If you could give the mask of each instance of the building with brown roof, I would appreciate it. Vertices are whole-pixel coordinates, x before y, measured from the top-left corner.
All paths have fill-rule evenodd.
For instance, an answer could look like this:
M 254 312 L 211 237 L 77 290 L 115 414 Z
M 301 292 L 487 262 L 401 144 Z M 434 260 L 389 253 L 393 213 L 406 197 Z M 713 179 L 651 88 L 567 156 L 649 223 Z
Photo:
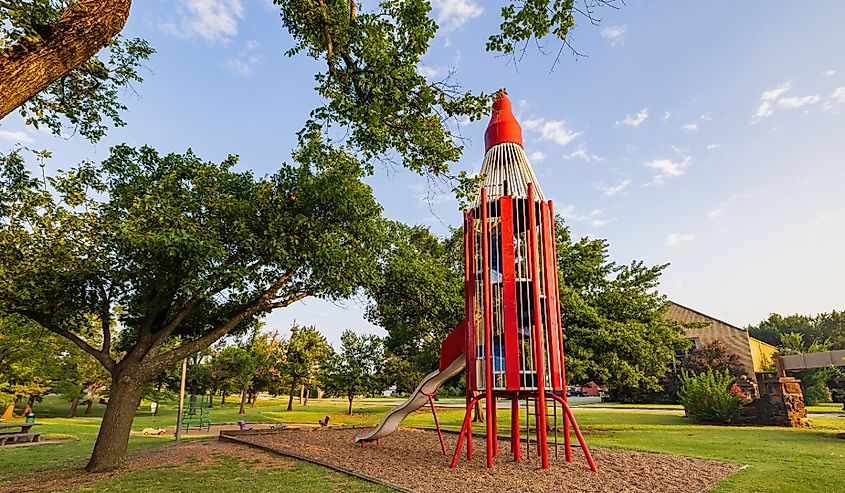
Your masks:
M 764 342 L 749 336 L 746 330 L 674 302 L 670 302 L 670 306 L 665 315 L 666 318 L 685 324 L 693 322 L 697 322 L 704 325 L 699 328 L 686 328 L 686 337 L 692 341 L 696 348 L 709 343 L 720 341 L 732 352 L 739 356 L 740 360 L 746 368 L 749 376 L 753 376 L 755 372 L 761 372 L 765 366 L 770 365 L 774 354 L 777 348 Z

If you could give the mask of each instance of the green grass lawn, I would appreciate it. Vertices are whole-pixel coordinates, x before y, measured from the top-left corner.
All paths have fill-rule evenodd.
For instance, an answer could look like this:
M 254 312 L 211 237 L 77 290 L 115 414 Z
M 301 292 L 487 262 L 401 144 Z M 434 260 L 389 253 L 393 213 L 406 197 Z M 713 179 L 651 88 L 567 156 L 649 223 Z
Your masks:
M 633 449 L 742 463 L 749 466 L 719 485 L 717 492 L 845 492 L 845 440 L 835 439 L 834 434 L 845 432 L 845 418 L 835 416 L 812 419 L 813 427 L 807 431 L 768 427 L 728 427 L 691 425 L 681 416 L 640 412 L 635 409 L 619 412 L 594 411 L 583 407 L 575 412 L 581 428 L 589 431 L 588 442 L 594 446 Z M 171 491 L 205 491 L 211 488 L 217 493 L 243 491 L 243 480 L 248 478 L 249 488 L 260 487 L 297 491 L 296 485 L 308 484 L 308 491 L 371 491 L 374 486 L 307 464 L 281 470 L 268 469 L 252 470 L 235 459 L 227 460 L 213 467 L 191 472 L 178 467 L 133 472 L 120 477 L 90 484 L 74 491 L 138 491 L 152 489 L 163 491 L 158 485 L 173 481 L 185 481 L 182 486 Z M 61 467 L 72 459 L 77 465 L 91 452 L 103 407 L 95 406 L 93 416 L 68 419 L 61 417 L 67 413 L 66 404 L 48 397 L 35 408 L 42 430 L 49 437 L 74 437 L 73 442 L 39 447 L 0 450 L 0 483 L 18 474 L 45 468 Z M 311 401 L 308 407 L 296 405 L 293 411 L 285 411 L 286 400 L 258 400 L 256 407 L 248 408 L 245 420 L 253 422 L 315 423 L 328 413 L 334 424 L 368 425 L 376 423 L 390 406 L 372 404 L 356 405 L 353 417 L 344 415 L 345 401 Z M 138 430 L 148 427 L 170 428 L 175 422 L 175 404 L 163 403 L 157 416 L 150 416 L 149 406 L 141 406 L 132 429 Z M 240 419 L 236 402 L 212 407 L 212 423 L 234 422 Z M 462 409 L 438 409 L 438 416 L 444 428 L 457 429 L 463 416 Z M 130 443 L 132 449 L 173 443 L 171 437 L 133 437 Z M 424 409 L 406 419 L 407 426 L 433 426 L 430 412 Z M 499 410 L 500 430 L 505 431 L 510 418 L 507 411 Z

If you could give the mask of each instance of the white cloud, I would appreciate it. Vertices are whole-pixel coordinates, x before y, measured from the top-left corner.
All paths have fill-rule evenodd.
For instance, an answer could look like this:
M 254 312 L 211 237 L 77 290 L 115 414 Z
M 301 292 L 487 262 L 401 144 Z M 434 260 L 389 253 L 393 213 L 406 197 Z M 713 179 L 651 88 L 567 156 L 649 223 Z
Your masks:
M 713 119 L 709 112 L 708 113 L 702 114 L 700 117 L 701 120 L 707 122 L 709 122 L 713 120 Z
M 722 217 L 729 206 L 739 199 L 747 198 L 750 195 L 747 193 L 737 193 L 732 195 L 726 200 L 720 204 L 715 208 L 707 212 L 706 216 L 708 220 L 713 220 Z
M 575 159 L 575 158 L 583 160 L 587 162 L 596 161 L 601 161 L 604 159 L 602 157 L 595 154 L 591 154 L 587 149 L 585 144 L 581 143 L 576 150 L 569 154 L 564 155 L 564 159 Z
M 761 96 L 761 100 L 766 101 L 772 101 L 777 99 L 786 92 L 791 89 L 791 83 L 787 82 L 780 85 L 773 89 L 763 92 Z
M 16 131 L 0 130 L 0 138 L 7 141 L 14 143 L 31 144 L 35 142 L 32 136 L 25 132 L 21 131 Z
M 665 111 L 662 117 L 663 120 L 668 120 L 672 115 L 672 113 L 668 111 Z
M 824 75 L 828 76 L 832 76 L 836 74 L 836 70 L 832 69 L 831 69 L 824 72 Z
M 439 26 L 446 32 L 452 31 L 459 28 L 471 19 L 481 16 L 483 12 L 483 8 L 473 0 L 432 0 L 431 4 L 433 8 L 437 13 L 437 21 Z
M 31 144 L 35 143 L 35 139 L 32 138 L 32 136 L 25 132 L 18 130 L 0 130 L 0 139 L 7 140 L 15 144 Z
M 807 95 L 809 96 L 797 97 L 782 98 L 777 101 L 779 107 L 787 109 L 791 109 L 800 108 L 807 105 L 819 103 L 820 97 L 817 95 Z
M 667 247 L 675 247 L 685 242 L 693 241 L 694 235 L 686 233 L 669 233 L 666 238 L 664 245 Z
M 604 28 L 601 32 L 601 36 L 609 40 L 611 47 L 618 47 L 624 45 L 624 37 L 627 30 L 627 25 L 622 25 L 620 26 L 608 26 Z
M 598 190 L 601 190 L 604 195 L 610 197 L 619 194 L 626 194 L 627 192 L 623 193 L 631 183 L 631 180 L 627 179 L 617 184 L 609 186 L 600 186 Z
M 539 162 L 545 159 L 547 157 L 546 156 L 543 152 L 539 151 L 534 151 L 528 156 L 530 161 L 535 162 Z
M 752 122 L 765 118 L 771 115 L 773 111 L 773 102 L 790 89 L 791 85 L 788 81 L 771 90 L 765 91 L 761 94 L 760 101 L 757 110 L 752 119 Z
M 721 147 L 721 144 L 719 143 L 712 143 L 708 145 L 707 145 L 706 149 L 709 150 L 715 150 Z
M 650 184 L 658 185 L 661 184 L 670 178 L 680 176 L 684 174 L 687 167 L 691 164 L 692 160 L 691 156 L 685 156 L 681 161 L 677 162 L 670 159 L 657 159 L 644 163 L 643 166 L 659 171 Z
M 695 132 L 698 130 L 698 124 L 695 122 L 689 122 L 691 123 L 684 124 L 682 127 L 683 130 L 690 133 Z
M 163 27 L 173 35 L 182 38 L 200 37 L 208 41 L 226 41 L 238 34 L 238 21 L 244 18 L 244 10 L 241 0 L 181 0 L 176 8 L 178 20 L 165 23 Z
M 791 84 L 786 82 L 771 90 L 765 91 L 761 94 L 760 100 L 756 111 L 752 118 L 752 123 L 759 121 L 772 115 L 776 107 L 784 109 L 795 109 L 818 103 L 822 100 L 819 95 L 812 95 L 789 97 L 782 97 L 785 93 L 791 89 Z M 845 99 L 845 89 L 843 89 L 843 99 Z
M 635 114 L 627 114 L 624 119 L 620 121 L 615 121 L 616 125 L 625 125 L 633 127 L 637 127 L 641 125 L 648 117 L 648 112 L 647 107 Z
M 837 87 L 833 92 L 832 97 L 835 103 L 841 104 L 845 104 L 845 86 L 841 87 Z
M 708 211 L 707 215 L 707 219 L 711 220 L 716 219 L 720 217 L 724 214 L 725 209 L 724 206 L 720 206 L 716 208 L 709 211 Z
M 594 227 L 600 227 L 614 220 L 614 219 L 601 218 L 602 211 L 601 209 L 594 209 L 588 213 L 584 214 L 576 212 L 576 206 L 570 204 L 557 211 L 566 221 L 587 223 Z
M 243 77 L 246 77 L 252 74 L 256 65 L 261 62 L 261 57 L 255 53 L 260 46 L 260 42 L 253 40 L 248 40 L 244 47 L 236 57 L 231 58 L 226 61 L 226 68 L 232 72 Z
M 528 119 L 524 121 L 523 125 L 526 129 L 539 132 L 544 140 L 552 141 L 562 146 L 566 145 L 581 134 L 567 128 L 566 121 L 562 120 L 548 120 L 541 118 L 535 119 Z
M 432 79 L 438 77 L 446 71 L 443 67 L 432 67 L 423 65 L 419 65 L 417 68 L 417 73 L 424 77 L 428 79 Z

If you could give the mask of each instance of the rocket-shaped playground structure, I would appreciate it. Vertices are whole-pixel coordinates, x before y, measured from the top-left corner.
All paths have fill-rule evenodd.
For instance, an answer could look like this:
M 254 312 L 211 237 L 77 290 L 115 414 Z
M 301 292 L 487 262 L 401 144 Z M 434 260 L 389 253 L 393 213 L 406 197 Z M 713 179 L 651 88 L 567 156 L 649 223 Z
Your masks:
M 559 301 L 553 203 L 545 198 L 523 148 L 522 132 L 504 90 L 495 96 L 492 116 L 485 133 L 485 154 L 481 170 L 482 184 L 474 204 L 464 212 L 465 319 L 441 344 L 440 369 L 426 376 L 407 401 L 390 412 L 374 430 L 355 439 L 360 443 L 378 440 L 396 430 L 404 417 L 429 402 L 443 382 L 465 370 L 467 387 L 465 416 L 450 466 L 456 468 L 465 442 L 467 460 L 472 458 L 472 413 L 477 402 L 485 400 L 486 454 L 487 467 L 492 467 L 499 450 L 496 402 L 509 400 L 511 409 L 510 452 L 516 461 L 522 460 L 521 435 L 525 433 L 526 453 L 531 454 L 530 433 L 534 434 L 539 458 L 544 469 L 549 467 L 549 426 L 553 429 L 555 453 L 558 445 L 558 409 L 561 417 L 565 456 L 571 462 L 570 426 L 574 432 L 592 470 L 597 469 L 567 402 L 563 331 Z

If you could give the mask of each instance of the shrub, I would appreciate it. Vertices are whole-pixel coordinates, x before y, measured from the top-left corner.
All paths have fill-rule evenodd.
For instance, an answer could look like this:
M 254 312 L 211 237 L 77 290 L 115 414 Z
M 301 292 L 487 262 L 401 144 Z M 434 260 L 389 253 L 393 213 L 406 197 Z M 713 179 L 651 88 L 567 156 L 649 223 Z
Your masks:
M 695 423 L 728 424 L 737 424 L 742 421 L 744 396 L 741 390 L 735 383 L 734 377 L 726 370 L 718 371 L 710 370 L 697 374 L 687 372 L 682 370 L 680 375 L 681 385 L 678 396 L 690 420 Z
M 693 374 L 700 374 L 712 370 L 717 372 L 728 371 L 733 378 L 738 378 L 747 373 L 746 369 L 741 361 L 739 356 L 728 349 L 724 342 L 717 340 L 703 345 L 699 348 L 693 350 L 688 353 L 681 363 L 681 369 Z

